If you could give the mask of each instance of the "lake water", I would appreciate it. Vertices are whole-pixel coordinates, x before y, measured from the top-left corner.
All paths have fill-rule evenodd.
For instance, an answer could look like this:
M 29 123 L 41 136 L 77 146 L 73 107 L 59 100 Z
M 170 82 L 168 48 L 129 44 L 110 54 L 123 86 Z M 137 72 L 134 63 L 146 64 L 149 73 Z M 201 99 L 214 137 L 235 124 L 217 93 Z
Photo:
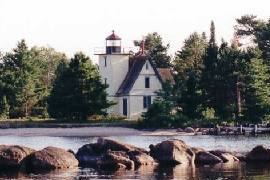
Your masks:
M 243 163 L 236 164 L 231 165 L 229 164 L 220 164 L 213 166 L 191 167 L 184 167 L 181 165 L 174 167 L 154 167 L 140 168 L 134 171 L 118 171 L 114 172 L 108 171 L 99 171 L 89 168 L 84 168 L 72 170 L 30 173 L 16 172 L 0 172 L 0 179 L 71 179 L 210 179 L 208 180 L 216 179 L 220 180 L 225 179 L 270 179 L 270 164 L 256 165 L 247 165 Z M 128 143 L 141 147 L 146 148 L 151 144 L 155 144 L 167 139 L 181 139 L 191 146 L 204 148 L 208 150 L 221 149 L 240 152 L 247 152 L 257 145 L 261 144 L 270 147 L 270 136 L 265 135 L 261 135 L 256 137 L 252 136 L 246 137 L 248 136 L 116 136 L 108 137 L 121 142 Z M 38 150 L 48 146 L 54 146 L 72 150 L 76 152 L 78 148 L 87 143 L 95 142 L 98 137 L 67 137 L 29 136 L 0 136 L 0 144 L 15 144 L 30 147 Z

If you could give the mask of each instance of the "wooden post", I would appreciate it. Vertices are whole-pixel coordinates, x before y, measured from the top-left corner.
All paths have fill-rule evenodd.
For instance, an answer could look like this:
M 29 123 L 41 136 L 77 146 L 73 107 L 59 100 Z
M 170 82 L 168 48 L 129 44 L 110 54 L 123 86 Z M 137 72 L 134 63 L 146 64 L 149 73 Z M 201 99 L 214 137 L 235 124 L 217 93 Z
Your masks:
M 257 123 L 254 127 L 254 134 L 257 134 L 258 130 Z
M 239 79 L 237 76 L 236 89 L 237 103 L 237 119 L 239 119 L 241 115 L 241 110 L 242 112 L 241 107 L 241 97 L 240 86 L 239 88 L 240 84 Z

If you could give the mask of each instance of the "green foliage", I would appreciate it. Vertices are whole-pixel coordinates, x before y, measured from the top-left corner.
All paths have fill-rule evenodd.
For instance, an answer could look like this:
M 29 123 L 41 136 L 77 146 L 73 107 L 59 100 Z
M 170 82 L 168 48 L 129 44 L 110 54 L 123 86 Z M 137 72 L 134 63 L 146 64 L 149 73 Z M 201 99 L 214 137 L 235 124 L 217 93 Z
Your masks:
M 51 48 L 42 48 L 35 47 L 31 49 L 28 48 L 26 42 L 23 40 L 18 43 L 16 48 L 11 52 L 5 54 L 2 58 L 2 63 L 0 67 L 1 74 L 0 81 L 0 87 L 2 96 L 6 96 L 8 102 L 10 106 L 10 111 L 9 113 L 11 118 L 25 117 L 32 116 L 36 116 L 47 117 L 47 109 L 46 98 L 48 97 L 53 81 L 55 77 L 55 71 L 56 67 L 59 63 L 60 59 L 65 59 L 65 55 L 62 54 L 55 51 Z
M 174 95 L 175 91 L 174 87 L 167 83 L 165 83 L 162 90 L 158 92 L 157 93 L 158 97 L 157 98 L 150 107 L 149 107 L 147 112 L 143 114 L 143 118 L 141 124 L 141 126 L 145 127 L 158 128 L 165 128 L 180 127 L 184 125 L 188 120 L 188 118 L 182 114 L 181 110 L 183 109 L 177 105 L 177 101 L 178 97 Z
M 3 84 L 3 92 L 6 96 L 10 105 L 10 117 L 16 117 L 20 116 L 23 117 L 27 117 L 31 112 L 32 107 L 37 103 L 40 94 L 42 93 L 43 89 L 38 78 L 40 74 L 38 62 L 35 61 L 31 52 L 28 48 L 24 40 L 23 40 L 18 43 L 16 48 L 11 53 L 7 53 L 3 58 L 3 64 L 2 68 L 3 73 L 1 77 L 1 81 Z
M 178 101 L 179 106 L 181 106 L 185 115 L 191 118 L 198 118 L 201 116 L 201 112 L 202 91 L 200 85 L 201 78 L 202 74 L 203 62 L 203 57 L 205 56 L 206 40 L 204 34 L 200 35 L 196 32 L 192 34 L 185 40 L 184 45 L 181 50 L 177 52 L 175 58 L 173 62 L 174 69 L 176 73 L 175 78 L 178 94 L 182 94 L 181 95 Z
M 269 66 L 270 64 L 270 42 L 269 44 L 270 38 L 270 21 L 264 21 L 257 18 L 256 16 L 252 15 L 245 15 L 238 19 L 237 20 L 237 25 L 235 26 L 236 30 L 236 34 L 240 37 L 245 37 L 253 40 L 253 43 L 258 46 L 258 47 L 262 52 L 262 57 L 264 62 Z
M 5 119 L 9 118 L 9 111 L 10 107 L 7 101 L 7 100 L 6 96 L 2 96 L 0 102 L 0 117 L 1 119 Z
M 147 34 L 145 40 L 145 50 L 147 51 L 147 55 L 148 53 L 150 59 L 157 68 L 166 68 L 170 67 L 170 56 L 167 55 L 167 52 L 169 48 L 169 44 L 165 45 L 163 45 L 163 41 L 161 36 L 156 32 Z M 135 40 L 134 43 L 135 46 L 139 46 L 141 45 L 141 41 L 139 41 Z
M 86 120 L 88 116 L 96 114 L 106 114 L 104 110 L 112 105 L 112 103 L 106 100 L 107 95 L 105 89 L 106 91 L 107 86 L 101 82 L 99 74 L 95 65 L 94 66 L 88 57 L 81 53 L 76 53 L 67 66 L 61 64 L 58 70 L 61 71 L 55 81 L 52 91 L 48 100 L 48 109 L 50 116 L 54 118 L 58 118 L 68 120 Z
M 245 92 L 245 109 L 244 114 L 247 121 L 255 123 L 261 123 L 266 117 L 270 115 L 270 89 L 269 78 L 268 73 L 269 75 L 269 70 L 267 66 L 264 63 L 262 59 L 251 59 L 246 77 Z

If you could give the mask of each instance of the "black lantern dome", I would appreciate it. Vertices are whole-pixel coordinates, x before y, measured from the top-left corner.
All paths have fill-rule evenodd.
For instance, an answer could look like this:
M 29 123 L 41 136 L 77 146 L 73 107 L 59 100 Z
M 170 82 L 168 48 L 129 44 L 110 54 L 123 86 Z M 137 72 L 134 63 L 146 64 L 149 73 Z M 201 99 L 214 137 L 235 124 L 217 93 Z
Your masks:
M 117 53 L 115 54 L 120 53 L 121 53 L 121 39 L 118 35 L 117 36 L 113 30 L 112 33 L 112 34 L 106 38 L 106 54 L 112 54 Z

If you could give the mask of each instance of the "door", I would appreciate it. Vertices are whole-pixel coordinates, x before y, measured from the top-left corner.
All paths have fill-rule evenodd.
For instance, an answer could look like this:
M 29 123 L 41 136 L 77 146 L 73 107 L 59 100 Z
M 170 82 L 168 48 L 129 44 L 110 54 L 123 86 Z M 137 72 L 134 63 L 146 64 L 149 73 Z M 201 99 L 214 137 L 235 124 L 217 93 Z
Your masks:
M 123 98 L 123 115 L 127 116 L 127 99 L 125 98 Z

